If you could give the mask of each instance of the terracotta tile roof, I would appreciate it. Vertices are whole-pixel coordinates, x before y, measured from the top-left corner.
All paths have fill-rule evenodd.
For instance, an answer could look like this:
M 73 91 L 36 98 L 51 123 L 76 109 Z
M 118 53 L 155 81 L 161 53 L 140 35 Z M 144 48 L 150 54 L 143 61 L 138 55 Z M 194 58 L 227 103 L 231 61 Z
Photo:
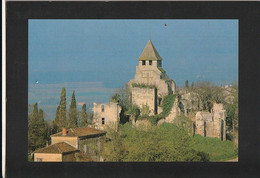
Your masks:
M 152 40 L 149 40 L 141 55 L 138 60 L 162 60 L 162 59 L 154 46 L 151 41 Z
M 50 153 L 61 154 L 70 152 L 79 151 L 74 147 L 65 142 L 61 142 L 59 143 L 53 144 L 43 148 L 39 149 L 33 152 L 36 153 Z
M 93 136 L 104 135 L 107 133 L 104 131 L 93 128 L 87 127 L 85 128 L 73 128 L 67 129 L 67 133 L 66 135 L 62 135 L 62 132 L 56 133 L 58 134 L 51 135 L 51 137 L 59 136 L 70 137 L 84 137 L 91 136 L 89 137 Z

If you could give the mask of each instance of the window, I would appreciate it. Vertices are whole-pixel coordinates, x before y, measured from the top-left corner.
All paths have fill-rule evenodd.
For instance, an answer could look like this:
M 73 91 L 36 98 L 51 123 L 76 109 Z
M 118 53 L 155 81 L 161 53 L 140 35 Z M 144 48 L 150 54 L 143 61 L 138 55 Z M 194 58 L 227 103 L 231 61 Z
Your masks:
M 101 106 L 101 111 L 104 112 L 104 105 Z
M 37 158 L 37 162 L 42 162 L 42 158 Z
M 152 65 L 152 60 L 149 60 L 149 65 Z
M 102 125 L 106 124 L 105 123 L 105 118 L 102 118 Z
M 145 65 L 146 63 L 146 61 L 144 59 L 142 62 L 142 65 Z

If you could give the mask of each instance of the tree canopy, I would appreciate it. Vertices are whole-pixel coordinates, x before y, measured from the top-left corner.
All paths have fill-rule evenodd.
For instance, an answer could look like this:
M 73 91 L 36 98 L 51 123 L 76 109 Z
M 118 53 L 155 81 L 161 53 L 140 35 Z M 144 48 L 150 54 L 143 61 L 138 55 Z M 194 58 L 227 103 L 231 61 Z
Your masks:
M 69 111 L 69 115 L 68 126 L 69 128 L 73 128 L 78 127 L 78 116 L 76 104 L 75 92 L 74 90 L 71 98 L 71 102 Z

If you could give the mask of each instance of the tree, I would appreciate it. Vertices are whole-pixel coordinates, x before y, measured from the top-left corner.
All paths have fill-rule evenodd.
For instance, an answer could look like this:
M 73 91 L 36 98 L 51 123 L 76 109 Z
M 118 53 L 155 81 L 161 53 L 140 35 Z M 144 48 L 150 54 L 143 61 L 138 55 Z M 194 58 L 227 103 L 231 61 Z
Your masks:
M 229 125 L 230 130 L 232 129 L 233 136 L 233 140 L 237 141 L 238 137 L 238 132 L 237 134 L 238 126 L 238 88 L 237 86 L 233 86 L 231 89 L 231 94 L 232 92 L 233 99 L 231 103 L 227 103 L 224 105 L 226 112 L 227 116 L 226 121 L 228 127 Z
M 30 151 L 34 151 L 36 149 L 44 146 L 45 144 L 46 139 L 45 134 L 45 127 L 43 110 L 41 108 L 38 112 L 38 105 L 36 102 L 33 107 L 33 112 L 31 115 L 32 117 L 30 122 L 28 126 L 28 143 L 29 149 Z
M 58 131 L 59 131 L 63 130 L 61 129 L 67 126 L 66 111 L 66 103 L 67 105 L 66 98 L 66 90 L 63 86 L 61 93 L 60 101 L 59 110 L 59 115 L 58 119 L 56 123 L 57 125 Z
M 129 120 L 129 116 L 125 114 L 127 113 L 126 112 L 130 109 L 131 105 L 130 98 L 130 90 L 128 85 L 126 83 L 125 87 L 123 87 L 116 91 L 116 93 L 112 96 L 111 97 L 111 101 L 114 102 L 119 102 L 119 104 L 122 108 L 120 115 L 120 123 L 125 123 Z
M 71 102 L 70 106 L 69 115 L 68 127 L 73 128 L 78 126 L 78 117 L 76 105 L 75 92 L 74 90 L 71 98 Z
M 221 87 L 217 86 L 215 86 L 209 82 L 200 82 L 195 85 L 194 92 L 198 94 L 196 95 L 198 98 L 199 99 L 202 110 L 206 110 L 210 112 L 213 106 L 213 104 L 214 102 L 219 103 L 224 103 L 223 89 Z
M 81 126 L 84 127 L 88 125 L 88 116 L 86 110 L 86 104 L 83 104 L 82 108 L 81 117 Z
M 57 133 L 59 129 L 58 129 L 59 115 L 60 105 L 59 105 L 56 110 L 56 114 L 55 118 L 52 122 L 52 126 L 51 130 L 53 130 L 51 132 L 52 134 Z
M 195 89 L 194 88 L 194 82 L 192 82 L 191 86 L 191 90 Z
M 187 79 L 185 82 L 185 88 L 189 89 L 187 88 L 189 88 L 189 83 Z

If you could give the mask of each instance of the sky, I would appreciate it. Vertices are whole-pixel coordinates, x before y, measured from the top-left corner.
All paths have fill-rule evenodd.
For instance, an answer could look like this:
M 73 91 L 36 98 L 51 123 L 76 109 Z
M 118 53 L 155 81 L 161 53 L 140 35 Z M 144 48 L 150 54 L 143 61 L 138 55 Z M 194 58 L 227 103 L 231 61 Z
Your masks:
M 30 19 L 28 28 L 29 82 L 29 103 L 38 102 L 40 107 L 46 110 L 49 120 L 55 115 L 55 111 L 59 102 L 61 88 L 65 86 L 67 90 L 67 100 L 69 104 L 72 91 L 75 90 L 77 102 L 85 102 L 91 108 L 93 102 L 108 102 L 111 95 L 119 88 L 125 85 L 128 81 L 134 77 L 135 71 L 135 67 L 138 63 L 138 58 L 141 54 L 148 41 L 151 40 L 161 57 L 163 58 L 162 65 L 169 77 L 175 80 L 177 86 L 183 86 L 186 80 L 190 82 L 207 81 L 220 85 L 233 83 L 238 81 L 238 20 L 122 20 L 38 20 Z

